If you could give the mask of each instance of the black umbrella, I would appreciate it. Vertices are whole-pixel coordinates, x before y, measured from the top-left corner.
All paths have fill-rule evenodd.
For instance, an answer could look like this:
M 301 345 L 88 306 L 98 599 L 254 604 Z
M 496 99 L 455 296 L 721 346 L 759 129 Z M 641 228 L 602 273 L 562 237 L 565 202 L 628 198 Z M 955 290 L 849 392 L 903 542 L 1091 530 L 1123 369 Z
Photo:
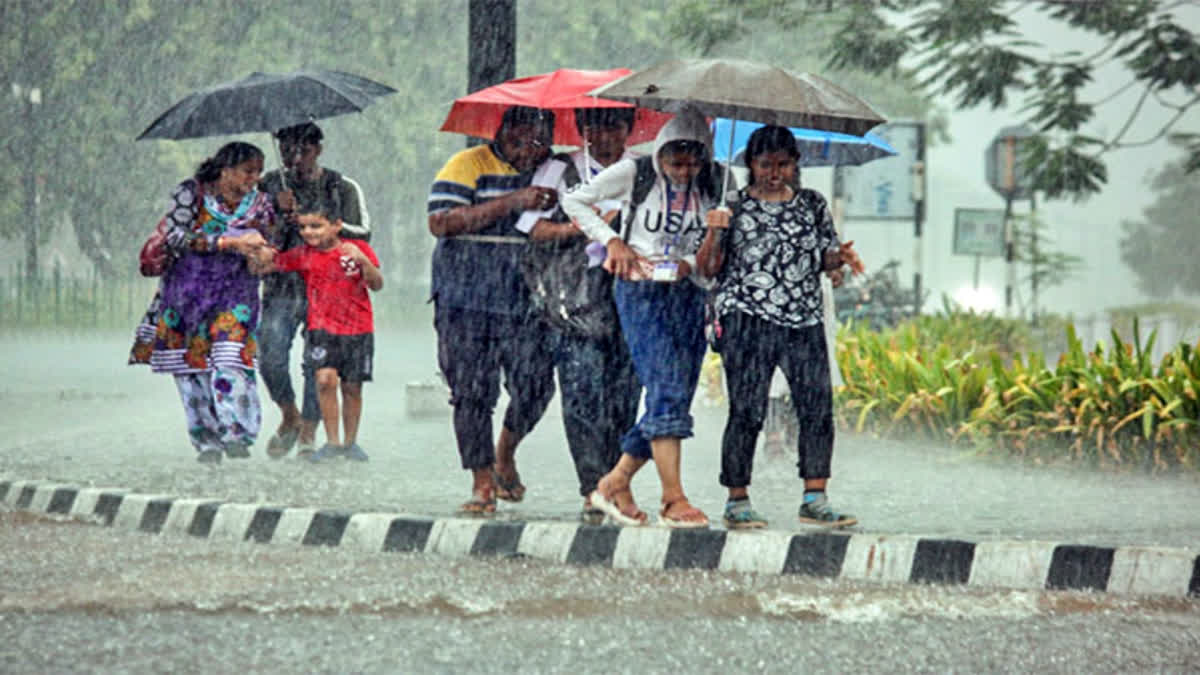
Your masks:
M 396 92 L 393 88 L 362 77 L 339 71 L 317 70 L 303 70 L 285 74 L 254 73 L 240 80 L 221 84 L 190 94 L 162 114 L 136 139 L 180 139 L 254 132 L 271 132 L 284 127 L 363 110 L 376 98 Z

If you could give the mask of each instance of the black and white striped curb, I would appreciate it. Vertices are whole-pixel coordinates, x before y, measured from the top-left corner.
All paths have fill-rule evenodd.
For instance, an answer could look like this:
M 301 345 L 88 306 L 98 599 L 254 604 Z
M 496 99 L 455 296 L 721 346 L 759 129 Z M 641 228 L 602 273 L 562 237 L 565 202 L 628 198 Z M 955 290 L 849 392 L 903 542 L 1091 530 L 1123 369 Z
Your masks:
M 559 522 L 529 522 L 427 517 L 393 513 L 351 513 L 342 511 L 232 503 L 36 481 L 0 480 L 0 503 L 19 510 L 91 519 L 106 525 L 155 534 L 171 532 L 224 541 L 251 541 L 276 545 L 335 546 L 371 552 L 411 552 L 451 556 L 526 556 L 562 563 L 620 568 L 699 569 L 802 575 L 868 581 L 948 584 L 1023 589 L 1069 589 L 1200 597 L 1200 553 L 1183 549 L 1140 547 L 1101 547 L 1033 541 L 970 541 L 902 535 L 858 534 L 824 530 L 808 534 L 778 531 L 732 532 L 717 529 L 677 530 L 656 527 L 626 528 Z

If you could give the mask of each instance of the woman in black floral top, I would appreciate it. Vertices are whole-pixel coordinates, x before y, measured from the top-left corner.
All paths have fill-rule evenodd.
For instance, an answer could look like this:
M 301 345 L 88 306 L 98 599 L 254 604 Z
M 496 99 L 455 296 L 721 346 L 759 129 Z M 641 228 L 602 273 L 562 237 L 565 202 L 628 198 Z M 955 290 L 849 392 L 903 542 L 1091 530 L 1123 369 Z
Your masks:
M 831 382 L 823 322 L 823 308 L 819 274 L 849 265 L 854 272 L 862 271 L 862 264 L 851 243 L 839 243 L 825 198 L 815 190 L 795 188 L 798 151 L 792 131 L 780 126 L 765 126 L 752 133 L 744 154 L 750 170 L 749 185 L 738 193 L 732 211 L 709 216 L 708 230 L 696 258 L 701 274 L 719 279 L 713 302 L 720 325 L 719 345 L 723 359 L 730 409 L 722 444 L 721 484 L 730 490 L 723 521 L 729 529 L 764 528 L 768 522 L 751 507 L 748 494 L 756 442 L 765 417 L 771 376 L 777 366 L 785 373 L 800 424 L 798 469 L 805 486 L 799 517 L 802 522 L 840 527 L 857 523 L 855 517 L 834 511 L 825 495 L 834 441 Z

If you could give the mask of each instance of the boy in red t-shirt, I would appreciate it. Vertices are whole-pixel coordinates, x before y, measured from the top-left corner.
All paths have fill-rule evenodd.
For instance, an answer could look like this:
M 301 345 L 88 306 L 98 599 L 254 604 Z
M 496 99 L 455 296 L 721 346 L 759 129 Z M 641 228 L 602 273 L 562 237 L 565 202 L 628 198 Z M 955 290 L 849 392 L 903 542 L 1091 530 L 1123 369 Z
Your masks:
M 362 383 L 372 379 L 373 338 L 373 313 L 368 290 L 378 291 L 384 286 L 378 259 L 372 248 L 364 240 L 340 240 L 341 222 L 319 213 L 301 214 L 297 220 L 301 237 L 306 245 L 275 254 L 273 271 L 296 271 L 304 279 L 307 291 L 306 343 L 305 362 L 315 374 L 320 408 L 327 438 L 326 444 L 308 459 L 319 462 L 341 455 L 356 461 L 367 461 L 369 455 L 355 442 L 362 408 Z M 339 444 L 339 407 L 337 393 L 340 385 L 342 397 L 341 421 L 344 425 L 344 441 Z

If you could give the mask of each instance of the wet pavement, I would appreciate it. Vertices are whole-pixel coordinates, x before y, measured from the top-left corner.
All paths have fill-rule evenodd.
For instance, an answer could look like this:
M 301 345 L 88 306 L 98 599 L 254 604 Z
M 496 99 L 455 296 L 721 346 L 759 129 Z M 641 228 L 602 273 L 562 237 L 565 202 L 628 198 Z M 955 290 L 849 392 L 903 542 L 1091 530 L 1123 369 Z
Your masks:
M 886 584 L 786 575 L 690 570 L 619 569 L 552 564 L 529 558 L 454 558 L 319 547 L 284 547 L 149 534 L 6 510 L 0 509 L 0 672 L 492 672 L 499 670 L 605 672 L 862 672 L 946 672 L 1191 672 L 1200 669 L 1200 607 L 1194 599 L 1077 592 Z M 466 496 L 469 479 L 459 468 L 447 411 L 408 416 L 405 384 L 434 378 L 434 342 L 427 317 L 417 316 L 414 331 L 379 335 L 376 381 L 366 386 L 362 442 L 372 461 L 323 465 L 265 458 L 261 441 L 250 459 L 210 468 L 195 463 L 171 379 L 124 365 L 127 336 L 0 338 L 0 403 L 5 439 L 0 445 L 0 476 L 222 501 L 447 517 Z M 1160 476 L 1026 465 L 958 449 L 843 435 L 838 439 L 831 494 L 838 506 L 859 515 L 858 533 L 953 537 L 968 540 L 1036 540 L 1114 546 L 1196 547 L 1200 541 L 1200 478 L 1194 475 Z M 575 522 L 580 505 L 556 403 L 519 452 L 520 470 L 530 490 L 522 504 L 501 504 L 498 520 Z M 724 409 L 696 404 L 697 437 L 684 443 L 685 486 L 693 500 L 717 520 L 725 495 L 716 480 Z M 775 531 L 807 531 L 793 521 L 800 488 L 790 457 L 759 457 L 752 495 Z M 651 466 L 633 483 L 643 507 L 653 507 L 658 490 Z M 278 422 L 278 412 L 267 410 L 268 429 Z
M 896 586 L 774 575 L 688 571 L 619 570 L 546 564 L 530 559 L 431 559 L 420 555 L 368 553 L 337 548 L 283 548 L 247 543 L 221 545 L 186 537 L 158 536 L 4 511 L 0 510 L 0 672 L 205 673 L 209 672 L 430 673 L 536 672 L 625 673 L 731 672 L 1195 672 L 1200 666 L 1200 608 L 1195 601 L 1076 592 L 1008 591 L 925 585 Z
M 372 457 L 369 463 L 336 462 L 314 466 L 291 457 L 276 461 L 266 459 L 261 439 L 249 460 L 225 462 L 215 470 L 196 463 L 183 429 L 183 416 L 170 378 L 125 365 L 126 336 L 0 340 L 0 366 L 6 374 L 0 393 L 6 432 L 0 452 L 0 477 L 122 488 L 143 493 L 289 506 L 450 516 L 468 495 L 469 475 L 460 469 L 447 408 L 430 415 L 407 415 L 406 383 L 435 379 L 434 339 L 427 322 L 416 321 L 416 331 L 379 334 L 376 381 L 366 385 L 361 442 Z M 855 532 L 951 537 L 975 541 L 1015 539 L 1109 546 L 1200 547 L 1200 474 L 1149 475 L 1134 469 L 1123 472 L 1031 465 L 958 448 L 841 434 L 837 442 L 830 493 L 836 507 L 859 516 Z M 582 503 L 564 440 L 558 401 L 521 446 L 517 460 L 529 493 L 521 504 L 500 503 L 499 519 L 575 521 Z M 726 411 L 696 402 L 696 437 L 684 442 L 684 484 L 690 497 L 718 524 L 725 491 L 718 484 L 720 438 Z M 770 518 L 772 530 L 805 531 L 793 518 L 801 495 L 793 458 L 759 454 L 751 493 L 757 508 Z M 649 464 L 634 481 L 640 505 L 652 512 L 658 498 L 657 478 Z M 267 408 L 264 427 L 271 430 L 279 421 L 278 411 Z

